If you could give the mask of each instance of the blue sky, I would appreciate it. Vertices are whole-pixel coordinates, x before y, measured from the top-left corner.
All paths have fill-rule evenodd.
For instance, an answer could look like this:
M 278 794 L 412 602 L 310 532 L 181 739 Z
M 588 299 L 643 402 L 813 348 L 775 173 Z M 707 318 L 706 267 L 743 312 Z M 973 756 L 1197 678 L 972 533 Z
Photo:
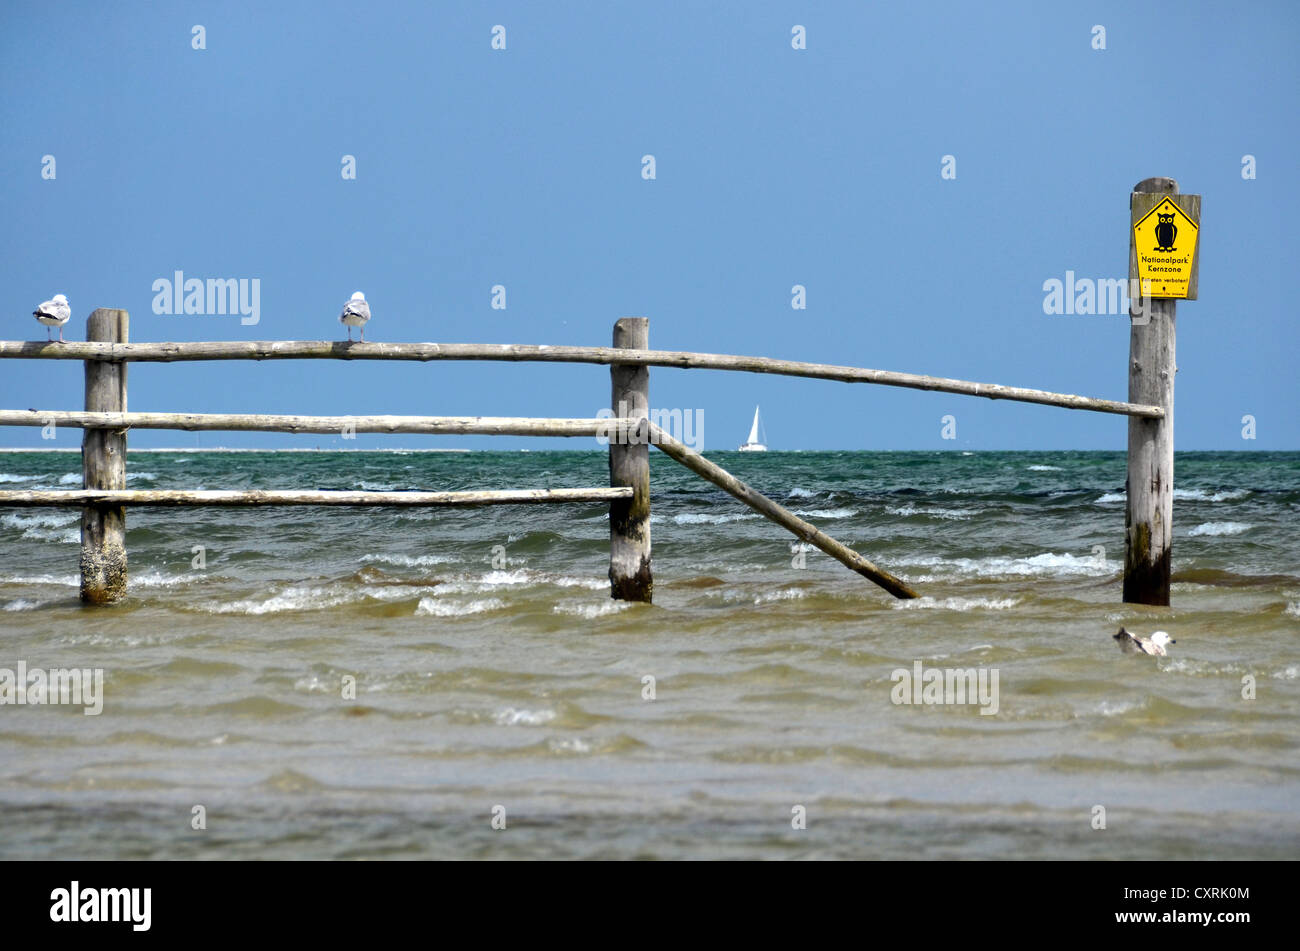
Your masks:
M 1298 449 L 1300 442 L 1295 304 L 1300 7 L 1294 4 L 874 4 L 805 3 L 6 3 L 0 8 L 2 217 L 0 255 L 8 339 L 42 339 L 31 307 L 59 291 L 73 303 L 68 338 L 84 340 L 86 315 L 98 305 L 130 310 L 132 340 L 341 339 L 340 306 L 358 288 L 372 303 L 369 340 L 605 344 L 619 315 L 647 315 L 655 348 L 755 354 L 923 373 L 1126 399 L 1127 317 L 1044 315 L 1044 280 L 1126 277 L 1129 189 L 1145 176 L 1170 175 L 1203 198 L 1199 300 L 1179 304 L 1176 439 L 1180 449 Z M 1124 418 L 890 388 L 715 372 L 652 370 L 651 405 L 704 411 L 706 449 L 739 444 L 759 402 L 772 449 L 1123 449 Z M 593 366 L 307 362 L 133 365 L 131 410 L 592 416 L 608 403 L 608 369 Z M 131 445 L 587 447 L 586 441 L 358 436 L 356 441 L 271 434 L 135 432 Z M 260 279 L 260 318 L 154 315 L 152 282 L 179 269 L 188 277 Z M 82 408 L 82 365 L 73 362 L 0 361 L 0 407 Z M 36 429 L 0 429 L 0 446 L 50 446 Z M 806 286 L 807 310 L 791 309 L 794 284 Z M 1241 439 L 1243 415 L 1256 417 L 1257 440 Z M 945 414 L 957 418 L 957 440 L 940 438 Z M 806 27 L 807 49 L 791 49 L 793 25 Z M 356 180 L 341 177 L 343 155 L 356 156 Z M 490 307 L 495 284 L 506 286 L 506 310 Z M 506 27 L 506 50 L 491 49 L 494 25 Z M 956 179 L 941 178 L 942 156 L 955 156 Z M 205 27 L 206 50 L 192 49 L 192 26 Z M 1255 156 L 1257 178 L 1243 179 L 1242 156 Z M 655 156 L 656 179 L 642 179 L 644 154 Z M 67 430 L 53 444 L 76 448 L 81 434 Z M 1092 49 L 1094 25 L 1105 27 L 1106 50 Z M 43 156 L 55 156 L 55 179 L 42 178 Z

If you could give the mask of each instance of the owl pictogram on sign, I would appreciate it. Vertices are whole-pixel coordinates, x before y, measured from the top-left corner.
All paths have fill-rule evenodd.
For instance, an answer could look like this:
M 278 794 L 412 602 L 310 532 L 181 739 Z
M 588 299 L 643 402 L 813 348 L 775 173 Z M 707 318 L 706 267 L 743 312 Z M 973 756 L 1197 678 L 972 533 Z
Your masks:
M 1155 229 L 1155 236 L 1157 244 L 1156 250 L 1160 252 L 1171 252 L 1177 250 L 1174 245 L 1177 235 L 1177 227 L 1175 223 L 1175 214 L 1157 213 L 1158 223 Z

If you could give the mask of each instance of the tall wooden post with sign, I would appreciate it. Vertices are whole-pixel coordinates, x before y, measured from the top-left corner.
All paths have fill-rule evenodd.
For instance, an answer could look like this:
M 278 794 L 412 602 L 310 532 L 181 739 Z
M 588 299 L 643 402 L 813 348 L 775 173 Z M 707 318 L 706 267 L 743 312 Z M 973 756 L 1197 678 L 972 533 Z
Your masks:
M 1123 582 L 1123 602 L 1168 606 L 1170 597 L 1174 445 L 1175 317 L 1177 299 L 1196 299 L 1201 196 L 1180 194 L 1176 180 L 1159 177 L 1141 181 L 1130 196 L 1130 325 L 1129 402 L 1158 405 L 1164 412 L 1162 418 L 1129 417 L 1125 564 Z

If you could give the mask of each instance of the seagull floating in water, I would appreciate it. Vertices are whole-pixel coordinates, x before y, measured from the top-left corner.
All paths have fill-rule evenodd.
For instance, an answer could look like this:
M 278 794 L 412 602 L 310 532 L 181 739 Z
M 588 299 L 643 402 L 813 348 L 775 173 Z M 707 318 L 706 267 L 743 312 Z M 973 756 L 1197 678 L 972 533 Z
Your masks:
M 1149 637 L 1132 634 L 1122 627 L 1114 637 L 1123 652 L 1127 654 L 1142 654 L 1156 656 L 1167 656 L 1165 645 L 1176 643 L 1166 631 L 1155 631 Z
M 364 341 L 364 327 L 371 317 L 370 309 L 362 292 L 356 291 L 345 304 L 339 319 L 341 323 L 348 327 L 348 338 L 351 342 L 351 327 L 360 327 L 361 341 Z
M 57 294 L 51 300 L 43 301 L 33 313 L 34 317 L 43 325 L 47 326 L 47 340 L 51 340 L 49 328 L 57 326 L 59 330 L 59 341 L 64 342 L 62 328 L 70 318 L 70 307 L 66 297 L 62 294 Z

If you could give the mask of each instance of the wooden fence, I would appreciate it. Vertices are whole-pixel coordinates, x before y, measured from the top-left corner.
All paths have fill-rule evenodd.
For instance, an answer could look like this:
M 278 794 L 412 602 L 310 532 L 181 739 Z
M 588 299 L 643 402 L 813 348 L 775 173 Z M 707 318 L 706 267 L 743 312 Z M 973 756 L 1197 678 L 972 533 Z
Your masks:
M 82 508 L 81 597 L 86 603 L 112 603 L 127 592 L 126 506 L 253 505 L 441 506 L 579 502 L 610 503 L 610 580 L 612 597 L 643 602 L 652 600 L 649 451 L 651 445 L 784 528 L 900 598 L 918 597 L 914 589 L 672 437 L 649 419 L 649 367 L 711 368 L 901 386 L 1126 415 L 1159 424 L 1167 414 L 1162 406 L 1104 400 L 1045 391 L 860 368 L 794 362 L 757 357 L 649 350 L 647 319 L 626 317 L 615 324 L 613 348 L 413 343 L 249 342 L 129 343 L 127 312 L 100 308 L 89 317 L 86 343 L 0 341 L 0 358 L 81 360 L 86 364 L 85 411 L 0 409 L 0 425 L 43 427 L 49 425 L 83 428 L 83 488 L 79 490 L 0 490 L 0 506 L 76 506 Z M 263 431 L 298 433 L 406 433 L 444 435 L 605 436 L 609 441 L 610 484 L 606 487 L 488 491 L 126 490 L 126 433 L 132 429 Z M 628 415 L 615 418 L 556 418 L 144 413 L 127 411 L 127 365 L 132 362 L 244 359 L 497 360 L 608 364 L 611 369 L 611 404 Z
M 85 411 L 0 409 L 0 425 L 43 427 L 52 424 L 84 429 L 82 490 L 2 490 L 0 506 L 76 506 L 82 508 L 81 599 L 88 603 L 113 603 L 127 593 L 126 506 L 251 505 L 441 506 L 540 503 L 608 502 L 610 506 L 610 584 L 613 598 L 649 602 L 652 598 L 649 448 L 652 444 L 677 462 L 900 599 L 919 596 L 909 585 L 760 493 L 650 422 L 649 367 L 697 368 L 775 374 L 854 383 L 882 384 L 1129 416 L 1124 601 L 1151 604 L 1169 604 L 1173 471 L 1174 301 L 1147 300 L 1145 319 L 1131 322 L 1129 402 L 897 372 L 747 356 L 650 350 L 647 318 L 624 318 L 615 323 L 612 347 L 306 341 L 129 343 L 127 311 L 101 308 L 89 316 L 86 342 L 0 341 L 0 359 L 53 359 L 85 362 Z M 448 492 L 126 490 L 127 432 L 133 429 L 274 431 L 296 433 L 340 432 L 608 437 L 609 486 L 583 488 Z M 280 359 L 529 361 L 609 365 L 615 418 L 558 418 L 138 413 L 127 411 L 127 370 L 129 363 L 216 360 L 276 360 Z M 1172 179 L 1148 179 L 1134 193 L 1178 194 Z

